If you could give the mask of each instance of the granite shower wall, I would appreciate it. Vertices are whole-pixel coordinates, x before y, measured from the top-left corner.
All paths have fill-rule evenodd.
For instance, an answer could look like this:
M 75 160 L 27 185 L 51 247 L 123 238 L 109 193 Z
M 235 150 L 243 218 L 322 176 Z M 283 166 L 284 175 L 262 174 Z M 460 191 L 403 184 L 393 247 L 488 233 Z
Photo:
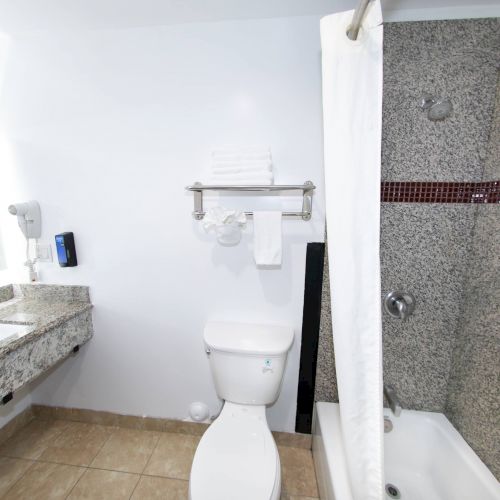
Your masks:
M 492 180 L 484 173 L 495 103 L 499 47 L 499 19 L 475 20 L 391 23 L 385 24 L 382 181 L 471 181 Z M 448 403 L 452 375 L 458 387 L 471 367 L 460 362 L 462 357 L 454 347 L 457 338 L 462 338 L 463 349 L 472 335 L 462 332 L 464 304 L 473 298 L 463 292 L 471 281 L 466 271 L 474 260 L 472 255 L 488 237 L 485 231 L 498 231 L 499 205 L 476 206 L 465 204 L 384 203 L 382 207 L 381 234 L 382 281 L 383 294 L 396 289 L 407 290 L 415 295 L 417 305 L 414 315 L 405 323 L 383 315 L 384 380 L 395 387 L 404 407 L 442 412 L 453 407 L 457 418 L 450 417 L 457 426 L 465 429 L 469 418 L 456 398 Z M 337 401 L 333 353 L 327 266 L 325 267 L 316 389 L 316 400 Z M 430 122 L 418 106 L 420 97 L 425 91 L 450 97 L 454 107 L 453 115 L 442 122 Z M 494 461 L 486 458 L 493 452 L 482 452 L 487 439 L 472 441 L 473 430 L 466 437 L 491 467 Z M 494 356 L 476 359 L 492 380 Z M 486 216 L 488 223 L 475 225 L 478 211 Z M 486 278 L 477 288 L 494 286 Z M 491 411 L 491 396 L 483 400 Z M 498 342 L 498 330 L 489 341 Z
M 459 431 L 499 479 L 500 477 L 500 282 L 500 205 L 488 210 L 488 206 L 479 206 L 472 238 L 472 245 L 459 324 L 452 362 L 445 413 Z M 497 103 L 490 141 L 490 150 L 483 175 L 484 179 L 500 179 L 500 84 L 497 88 Z

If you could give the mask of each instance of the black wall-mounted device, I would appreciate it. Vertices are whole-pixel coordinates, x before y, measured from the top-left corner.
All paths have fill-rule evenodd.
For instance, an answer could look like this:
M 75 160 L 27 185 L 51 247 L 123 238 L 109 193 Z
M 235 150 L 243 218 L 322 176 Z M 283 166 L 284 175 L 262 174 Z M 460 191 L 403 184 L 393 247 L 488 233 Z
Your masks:
M 72 267 L 77 266 L 77 259 L 73 232 L 65 232 L 55 236 L 56 247 L 59 264 L 62 267 Z

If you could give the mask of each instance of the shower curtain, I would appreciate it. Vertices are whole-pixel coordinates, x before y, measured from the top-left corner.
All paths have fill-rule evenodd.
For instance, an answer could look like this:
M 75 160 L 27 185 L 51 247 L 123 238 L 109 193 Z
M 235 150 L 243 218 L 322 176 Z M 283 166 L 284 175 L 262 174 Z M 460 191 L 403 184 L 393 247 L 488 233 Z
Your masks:
M 343 442 L 350 479 L 352 493 L 355 500 L 382 500 L 384 493 L 383 451 L 381 301 L 379 247 L 382 96 L 383 31 L 380 1 L 370 2 L 357 41 L 350 41 L 345 34 L 355 12 L 351 11 L 327 16 L 321 20 L 326 200 L 328 247 L 331 285 L 333 334 Z

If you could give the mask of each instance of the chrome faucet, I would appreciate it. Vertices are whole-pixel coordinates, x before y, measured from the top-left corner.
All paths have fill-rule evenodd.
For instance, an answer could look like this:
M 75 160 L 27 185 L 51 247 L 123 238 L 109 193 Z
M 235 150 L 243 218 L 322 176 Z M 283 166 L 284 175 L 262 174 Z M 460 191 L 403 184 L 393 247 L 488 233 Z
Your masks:
M 402 409 L 401 404 L 397 396 L 395 389 L 391 386 L 385 385 L 384 383 L 383 391 L 388 403 L 389 407 L 394 415 L 395 417 L 399 417 L 401 413 Z

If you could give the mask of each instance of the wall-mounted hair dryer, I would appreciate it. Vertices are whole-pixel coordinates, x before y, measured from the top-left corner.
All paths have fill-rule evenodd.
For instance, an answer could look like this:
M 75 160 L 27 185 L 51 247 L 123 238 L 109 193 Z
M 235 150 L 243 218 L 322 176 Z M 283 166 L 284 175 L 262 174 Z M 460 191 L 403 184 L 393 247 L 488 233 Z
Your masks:
M 27 239 L 36 239 L 41 237 L 41 214 L 40 207 L 37 201 L 32 200 L 27 202 L 19 203 L 10 205 L 8 208 L 9 213 L 17 216 L 19 227 Z

